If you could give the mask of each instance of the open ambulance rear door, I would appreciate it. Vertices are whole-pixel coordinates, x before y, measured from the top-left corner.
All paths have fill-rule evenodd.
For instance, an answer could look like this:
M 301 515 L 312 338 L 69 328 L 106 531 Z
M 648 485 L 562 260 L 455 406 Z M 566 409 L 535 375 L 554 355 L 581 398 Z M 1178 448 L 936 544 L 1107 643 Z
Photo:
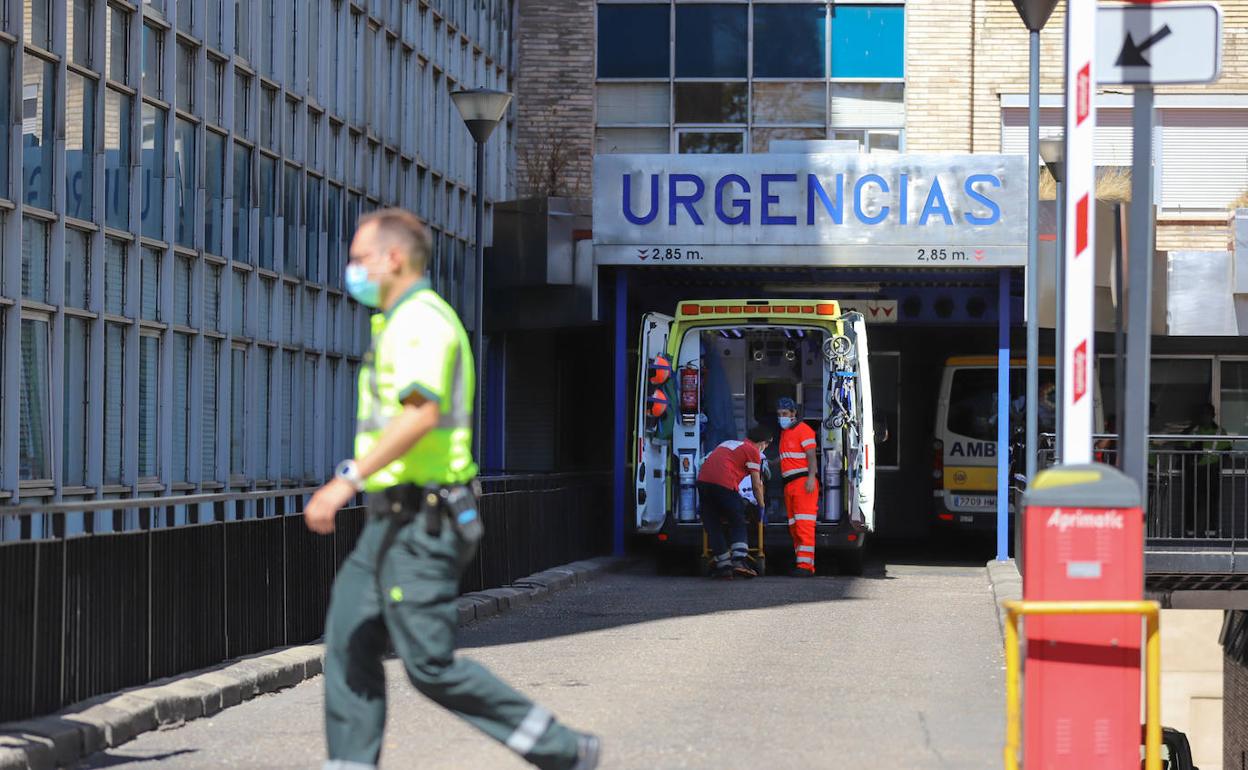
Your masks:
M 853 475 L 858 508 L 862 518 L 862 522 L 869 531 L 875 530 L 876 449 L 874 445 L 873 405 L 869 361 L 869 351 L 865 320 L 859 312 L 851 315 L 851 333 L 857 354 L 858 388 L 858 403 L 862 412 L 858 415 L 859 437 L 859 446 L 854 454 L 855 464 Z
M 670 452 L 670 441 L 659 441 L 653 438 L 647 428 L 647 410 L 650 405 L 649 398 L 654 388 L 648 381 L 650 363 L 657 354 L 665 353 L 673 317 L 656 313 L 649 313 L 644 316 L 639 339 L 638 383 L 636 403 L 635 443 L 637 453 L 635 475 L 636 528 L 639 533 L 656 534 L 663 526 L 668 510 L 668 471 Z M 669 405 L 669 409 L 674 409 L 676 405 Z

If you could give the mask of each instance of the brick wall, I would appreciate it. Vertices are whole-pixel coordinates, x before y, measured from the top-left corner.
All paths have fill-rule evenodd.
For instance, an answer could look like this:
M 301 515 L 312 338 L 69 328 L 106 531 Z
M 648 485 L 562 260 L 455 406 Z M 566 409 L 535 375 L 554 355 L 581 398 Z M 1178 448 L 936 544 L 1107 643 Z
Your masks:
M 909 0 L 906 9 L 906 148 L 908 152 L 971 152 L 971 108 L 973 47 L 972 0 Z
M 575 196 L 590 194 L 594 140 L 594 96 L 595 0 L 519 0 L 517 5 L 516 46 L 516 138 L 517 184 L 520 197 L 548 194 Z

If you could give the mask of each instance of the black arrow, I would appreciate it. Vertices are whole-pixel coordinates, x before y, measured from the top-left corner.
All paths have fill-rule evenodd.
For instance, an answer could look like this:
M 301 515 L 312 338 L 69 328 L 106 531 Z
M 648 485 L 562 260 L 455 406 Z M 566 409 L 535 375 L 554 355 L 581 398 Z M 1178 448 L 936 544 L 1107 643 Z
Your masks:
M 1115 64 L 1116 67 L 1147 67 L 1152 66 L 1142 53 L 1172 33 L 1168 23 L 1158 31 L 1137 45 L 1128 31 L 1123 47 Z

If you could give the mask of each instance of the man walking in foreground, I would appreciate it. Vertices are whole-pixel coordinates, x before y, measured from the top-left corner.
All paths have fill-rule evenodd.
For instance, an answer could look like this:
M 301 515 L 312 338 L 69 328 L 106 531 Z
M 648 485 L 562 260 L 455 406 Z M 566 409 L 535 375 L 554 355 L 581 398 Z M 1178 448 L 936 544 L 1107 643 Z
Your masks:
M 479 665 L 454 655 L 460 571 L 472 560 L 483 532 L 478 507 L 477 467 L 471 455 L 474 366 L 468 338 L 454 310 L 430 289 L 424 276 L 430 252 L 430 235 L 420 220 L 409 212 L 388 208 L 362 217 L 353 240 L 345 278 L 348 292 L 360 303 L 383 311 L 372 316 L 372 344 L 360 370 L 355 458 L 343 461 L 330 481 L 310 499 L 305 509 L 306 526 L 322 535 L 333 531 L 335 513 L 359 492 L 368 492 L 368 522 L 335 581 L 326 624 L 325 710 L 330 769 L 360 769 L 377 767 L 386 715 L 385 675 L 382 663 L 389 642 L 403 661 L 410 681 L 423 694 L 499 741 L 536 766 L 548 770 L 590 770 L 598 765 L 599 740 L 573 731 Z

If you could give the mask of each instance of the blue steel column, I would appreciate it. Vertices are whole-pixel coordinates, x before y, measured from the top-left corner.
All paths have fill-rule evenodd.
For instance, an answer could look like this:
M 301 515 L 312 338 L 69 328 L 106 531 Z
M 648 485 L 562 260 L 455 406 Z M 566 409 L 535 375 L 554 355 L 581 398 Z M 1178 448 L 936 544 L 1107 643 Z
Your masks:
M 1008 493 L 1009 409 L 1010 341 L 1009 337 L 1010 319 L 1010 269 L 1001 267 L 998 274 L 999 290 L 998 317 L 997 450 L 997 561 L 1008 560 Z
M 617 556 L 624 555 L 625 533 L 625 523 L 627 448 L 626 424 L 628 411 L 627 398 L 627 312 L 628 278 L 626 270 L 618 269 L 615 274 L 614 321 L 614 392 L 613 457 L 614 478 L 613 489 L 613 524 L 612 553 Z

